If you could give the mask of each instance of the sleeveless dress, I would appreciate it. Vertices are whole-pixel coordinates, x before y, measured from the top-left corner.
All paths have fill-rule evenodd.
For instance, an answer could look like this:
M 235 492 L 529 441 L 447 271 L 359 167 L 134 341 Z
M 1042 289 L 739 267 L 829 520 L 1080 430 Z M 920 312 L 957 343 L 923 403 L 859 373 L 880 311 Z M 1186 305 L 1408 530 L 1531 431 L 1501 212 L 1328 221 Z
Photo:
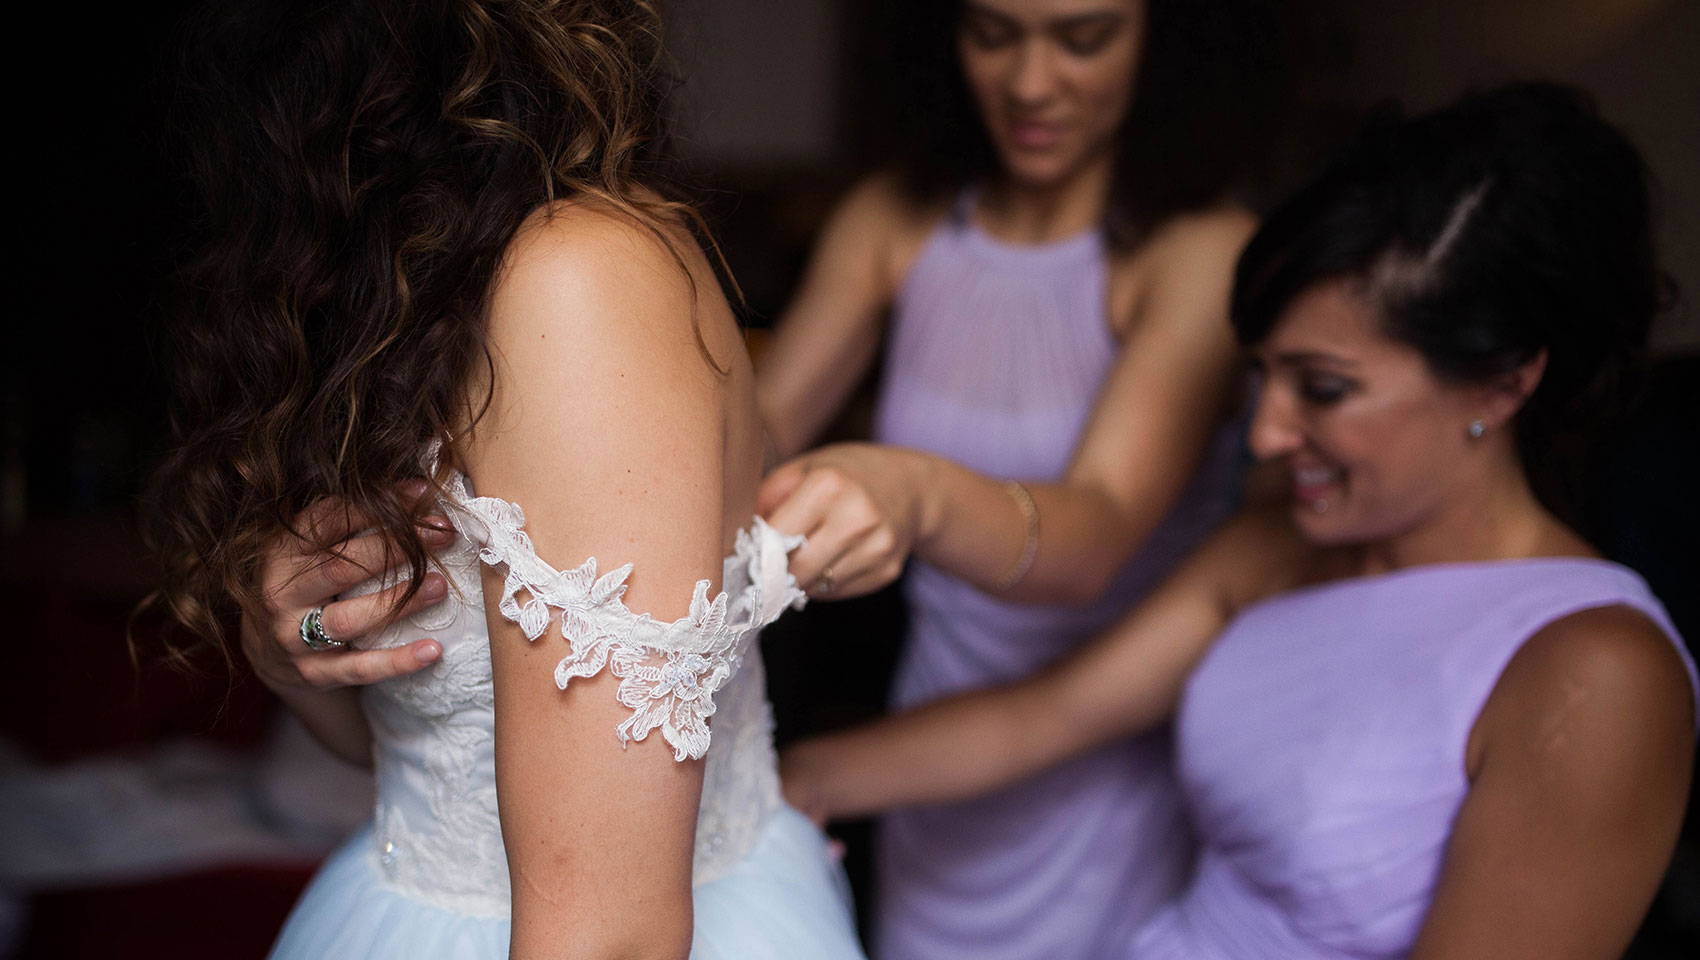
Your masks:
M 443 646 L 440 660 L 418 673 L 365 687 L 362 702 L 373 727 L 378 789 L 375 819 L 328 860 L 293 911 L 272 951 L 274 960 L 502 960 L 509 955 L 510 887 L 496 804 L 493 683 L 479 564 L 489 563 L 506 574 L 500 610 L 535 642 L 556 644 L 564 655 L 554 674 L 558 686 L 608 670 L 622 679 L 617 696 L 633 713 L 609 734 L 611 744 L 660 735 L 680 760 L 707 756 L 693 863 L 694 936 L 691 956 L 697 960 L 860 960 L 846 886 L 819 830 L 782 801 L 777 775 L 757 632 L 803 598 L 787 568 L 787 551 L 797 544 L 756 519 L 724 563 L 721 595 L 710 601 L 707 580 L 698 582 L 688 616 L 669 624 L 631 613 L 621 600 L 630 565 L 600 574 L 594 557 L 573 570 L 557 571 L 535 554 L 518 505 L 471 494 L 464 477 L 455 477 L 440 504 L 459 536 L 435 561 L 453 587 L 449 600 L 392 626 L 363 646 L 396 646 L 427 632 Z M 373 581 L 354 592 L 372 592 L 384 585 Z
M 881 960 L 1089 960 L 1124 945 L 1134 926 L 1183 884 L 1193 851 L 1172 773 L 1168 732 L 1104 747 L 1002 791 L 968 802 L 895 811 L 881 819 L 876 848 L 876 936 L 870 952 Z M 895 304 L 876 428 L 878 441 L 930 451 L 994 477 L 1041 482 L 1061 479 L 1119 350 L 1107 317 L 1108 258 L 1105 240 L 1096 230 L 1049 246 L 1003 245 L 971 224 L 971 192 L 928 239 L 907 276 Z M 911 561 L 904 587 L 911 623 L 891 695 L 895 710 L 1021 678 L 1064 656 L 1128 610 L 1231 511 L 1241 450 L 1238 431 L 1225 428 L 1177 506 L 1098 602 L 1075 607 L 1005 604 L 923 561 Z
M 1469 733 L 1506 665 L 1529 637 L 1557 619 L 1588 609 L 1621 604 L 1647 615 L 1672 639 L 1694 683 L 1695 667 L 1664 610 L 1636 573 L 1615 564 L 1578 557 L 1429 566 L 1291 591 L 1244 609 L 1221 636 L 1190 678 L 1176 724 L 1181 782 L 1203 846 L 1198 872 L 1186 894 L 1156 915 L 1136 937 L 1130 956 L 1139 960 L 1320 960 L 1403 957 L 1410 952 L 1432 901 L 1452 824 L 1468 789 L 1464 754 Z

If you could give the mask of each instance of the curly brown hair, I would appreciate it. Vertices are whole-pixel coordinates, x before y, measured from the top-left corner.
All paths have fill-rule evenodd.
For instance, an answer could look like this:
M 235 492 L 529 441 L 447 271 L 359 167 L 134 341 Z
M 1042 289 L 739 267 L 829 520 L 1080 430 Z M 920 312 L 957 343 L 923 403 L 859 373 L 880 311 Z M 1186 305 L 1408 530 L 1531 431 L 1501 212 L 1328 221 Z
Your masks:
M 320 498 L 335 497 L 383 534 L 420 583 L 429 556 L 416 525 L 423 510 L 397 486 L 420 473 L 430 445 L 479 418 L 490 396 L 468 399 L 468 376 L 493 369 L 484 327 L 493 281 L 509 243 L 527 216 L 563 198 L 593 197 L 630 215 L 665 242 L 678 225 L 700 230 L 702 220 L 674 193 L 664 148 L 664 101 L 674 82 L 663 58 L 659 17 L 648 0 L 342 0 L 313 4 L 240 0 L 205 12 L 190 28 L 178 101 L 205 241 L 182 271 L 182 300 L 172 316 L 176 343 L 172 449 L 153 477 L 147 526 L 168 578 L 154 599 L 195 634 L 223 646 L 224 626 L 239 609 L 261 614 L 258 570 L 269 546 L 293 536 L 318 553 L 334 548 L 335 534 L 299 527 L 295 517 Z

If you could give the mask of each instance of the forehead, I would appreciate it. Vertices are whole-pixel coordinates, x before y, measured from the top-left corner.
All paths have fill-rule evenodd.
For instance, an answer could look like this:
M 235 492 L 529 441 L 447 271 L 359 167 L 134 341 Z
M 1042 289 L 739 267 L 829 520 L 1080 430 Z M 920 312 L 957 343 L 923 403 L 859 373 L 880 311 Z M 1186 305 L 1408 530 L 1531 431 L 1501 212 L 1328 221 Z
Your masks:
M 990 14 L 1025 23 L 1036 24 L 1104 15 L 1129 14 L 1143 10 L 1145 0 L 966 0 L 965 11 Z
M 1421 362 L 1420 354 L 1412 348 L 1385 335 L 1382 331 L 1377 311 L 1352 280 L 1338 279 L 1319 283 L 1303 291 L 1289 303 L 1266 338 L 1254 350 L 1267 361 L 1293 356 L 1312 356 L 1352 363 L 1387 361 Z

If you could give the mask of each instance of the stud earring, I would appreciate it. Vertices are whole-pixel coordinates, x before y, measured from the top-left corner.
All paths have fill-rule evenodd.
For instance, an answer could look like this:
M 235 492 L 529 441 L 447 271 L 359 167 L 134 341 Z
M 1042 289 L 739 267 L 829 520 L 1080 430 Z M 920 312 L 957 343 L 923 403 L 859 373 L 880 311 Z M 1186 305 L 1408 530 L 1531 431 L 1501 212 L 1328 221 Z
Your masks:
M 1472 440 L 1479 439 L 1485 435 L 1486 429 L 1485 421 L 1477 419 L 1470 422 L 1467 428 L 1467 434 Z

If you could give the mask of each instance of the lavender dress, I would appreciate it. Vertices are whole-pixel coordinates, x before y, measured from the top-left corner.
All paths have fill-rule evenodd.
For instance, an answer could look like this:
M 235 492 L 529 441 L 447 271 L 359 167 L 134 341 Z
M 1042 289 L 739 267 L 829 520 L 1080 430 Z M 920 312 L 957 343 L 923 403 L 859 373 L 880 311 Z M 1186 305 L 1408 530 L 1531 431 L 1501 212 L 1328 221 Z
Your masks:
M 1178 891 L 1194 854 L 1173 779 L 1168 733 L 1108 746 L 1001 792 L 967 803 L 899 811 L 884 817 L 878 838 L 875 956 L 885 960 L 1083 960 L 1123 946 L 1138 922 Z M 877 429 L 879 441 L 931 451 L 991 476 L 1045 482 L 1062 476 L 1118 351 L 1106 317 L 1107 251 L 1098 232 L 1039 247 L 1004 246 L 970 224 L 964 203 L 927 241 L 907 277 L 895 308 Z M 1240 449 L 1238 432 L 1225 429 L 1184 498 L 1098 603 L 1082 606 L 1027 606 L 1006 604 L 927 564 L 912 562 L 905 588 L 912 623 L 891 699 L 896 709 L 1024 677 L 1072 650 L 1131 607 L 1230 510 Z
M 1654 620 L 1674 642 L 1694 682 L 1694 667 L 1666 613 L 1637 574 L 1616 564 L 1584 559 L 1553 559 L 1425 566 L 1289 592 L 1246 609 L 1229 626 L 1192 676 L 1177 721 L 1178 764 L 1183 788 L 1203 846 L 1198 873 L 1184 896 L 1157 914 L 1134 939 L 1135 960 L 1264 960 L 1404 957 L 1412 948 L 1434 893 L 1451 827 L 1467 789 L 1464 753 L 1469 732 L 1504 668 L 1527 638 L 1551 622 L 1584 609 L 1625 604 Z

